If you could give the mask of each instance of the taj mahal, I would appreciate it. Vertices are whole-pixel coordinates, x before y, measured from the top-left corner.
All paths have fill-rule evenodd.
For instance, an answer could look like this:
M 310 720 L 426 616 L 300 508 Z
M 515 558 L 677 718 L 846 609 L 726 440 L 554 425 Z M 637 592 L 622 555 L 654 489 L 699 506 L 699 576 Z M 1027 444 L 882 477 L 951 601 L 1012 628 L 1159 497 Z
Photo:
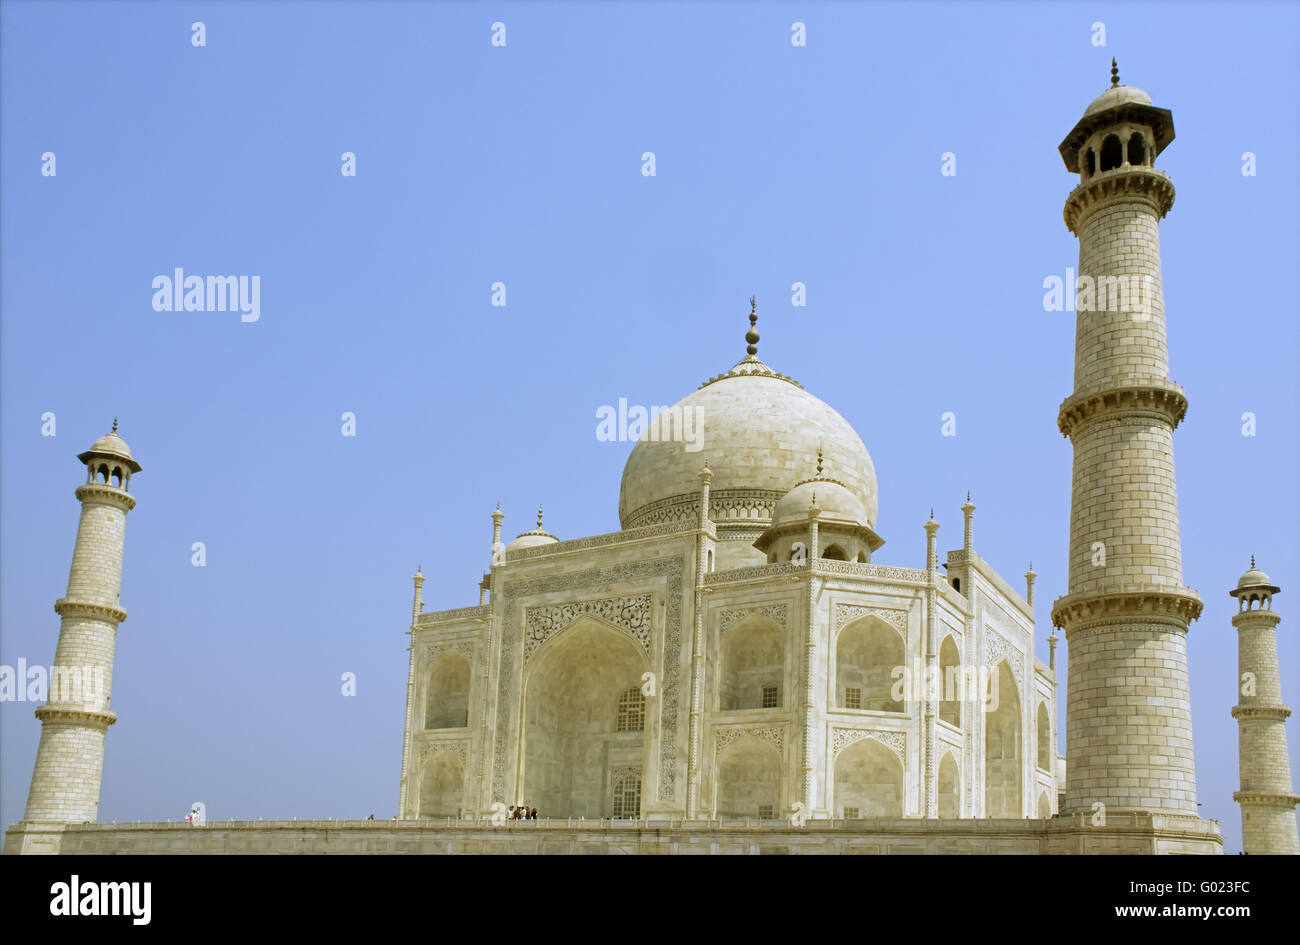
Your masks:
M 1052 603 L 1049 628 L 1034 623 L 1034 571 L 1007 577 L 980 555 L 975 502 L 966 496 L 961 540 L 942 541 L 932 511 L 918 510 L 915 534 L 885 537 L 875 531 L 882 494 L 868 446 L 836 409 L 780 371 L 780 351 L 759 351 L 758 310 L 751 300 L 743 357 L 665 411 L 666 422 L 631 448 L 619 488 L 619 532 L 585 537 L 551 535 L 540 509 L 534 526 L 508 541 L 499 508 L 479 541 L 484 567 L 476 605 L 426 610 L 423 573 L 415 573 L 397 819 L 392 821 L 106 825 L 96 823 L 106 733 L 117 717 L 104 705 L 51 700 L 36 711 L 43 728 L 24 820 L 9 828 L 3 852 L 379 852 L 1222 853 L 1219 825 L 1198 815 L 1187 657 L 1203 602 L 1183 581 L 1173 440 L 1189 398 L 1169 376 L 1158 226 L 1174 204 L 1174 183 L 1153 164 L 1174 139 L 1172 113 L 1112 72 L 1111 85 L 1090 103 L 1059 145 L 1059 158 L 1078 181 L 1065 199 L 1064 223 L 1079 241 L 1078 273 L 1105 285 L 1148 286 L 1143 312 L 1103 303 L 1078 307 L 1073 390 L 1063 390 L 1057 425 L 1073 449 L 1068 555 L 1068 593 Z M 1241 670 L 1258 682 L 1237 706 L 1246 853 L 1300 853 L 1275 637 L 1274 584 L 1255 564 L 1233 585 Z M 83 453 L 82 515 L 66 596 L 55 605 L 62 620 L 56 662 L 96 662 L 111 685 L 125 523 L 140 465 L 116 429 Z M 503 824 L 504 811 L 519 804 L 540 810 L 540 820 Z M 697 420 L 690 443 L 671 429 L 686 414 Z M 1068 679 L 1057 676 L 1059 643 L 1068 647 Z M 1047 636 L 1049 660 L 1035 656 L 1036 634 Z M 720 369 L 741 352 L 716 352 Z

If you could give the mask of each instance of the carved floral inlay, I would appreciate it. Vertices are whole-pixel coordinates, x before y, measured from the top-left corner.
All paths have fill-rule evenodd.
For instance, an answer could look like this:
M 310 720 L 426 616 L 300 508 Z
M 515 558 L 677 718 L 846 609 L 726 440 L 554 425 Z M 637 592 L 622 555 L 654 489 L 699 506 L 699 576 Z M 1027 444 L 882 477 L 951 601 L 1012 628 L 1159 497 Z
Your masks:
M 835 607 L 833 629 L 836 634 L 848 623 L 861 618 L 869 616 L 875 617 L 890 625 L 906 638 L 908 615 L 907 611 L 841 603 L 837 603 Z
M 756 615 L 770 619 L 783 627 L 787 626 L 787 606 L 783 604 L 768 606 L 723 611 L 719 619 L 719 633 L 725 633 L 734 625 L 749 616 Z
M 906 750 L 906 734 L 901 732 L 878 730 L 837 728 L 833 729 L 833 756 L 837 756 L 845 748 L 859 741 L 869 738 L 876 740 L 895 753 L 901 763 L 906 766 L 905 754 Z
M 991 670 L 1001 660 L 1006 658 L 1011 668 L 1017 684 L 1023 689 L 1024 684 L 1023 680 L 1024 668 L 1023 654 L 1004 637 L 991 627 L 986 624 L 985 629 L 985 665 Z
M 454 756 L 462 765 L 466 763 L 468 743 L 462 739 L 458 741 L 434 741 L 424 743 L 420 749 L 420 762 L 422 766 L 433 754 L 445 752 Z
M 731 727 L 715 730 L 714 734 L 715 744 L 715 752 L 720 754 L 731 743 L 743 737 L 752 736 L 768 742 L 774 746 L 779 752 L 783 753 L 785 737 L 784 729 L 777 727 Z
M 646 593 L 638 595 L 596 600 L 573 602 L 559 605 L 527 608 L 524 647 L 524 662 L 528 661 L 535 650 L 548 639 L 583 616 L 596 616 L 624 630 L 636 641 L 645 655 L 649 658 L 651 645 L 651 616 L 652 594 Z

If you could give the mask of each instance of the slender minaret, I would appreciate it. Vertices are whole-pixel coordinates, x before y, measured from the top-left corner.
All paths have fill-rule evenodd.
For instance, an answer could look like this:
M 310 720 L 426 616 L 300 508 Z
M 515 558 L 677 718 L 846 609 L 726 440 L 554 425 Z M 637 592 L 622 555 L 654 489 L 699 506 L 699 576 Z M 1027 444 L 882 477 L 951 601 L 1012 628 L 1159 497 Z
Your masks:
M 1238 704 L 1231 710 L 1239 725 L 1239 758 L 1241 790 L 1233 795 L 1242 810 L 1243 849 L 1246 854 L 1299 855 L 1300 849 L 1295 808 L 1300 799 L 1293 791 L 1284 722 L 1292 711 L 1283 704 L 1275 632 L 1280 619 L 1272 607 L 1272 596 L 1280 592 L 1266 573 L 1257 569 L 1252 555 L 1250 568 L 1228 594 L 1239 600 L 1239 613 L 1231 619 L 1238 632 Z
M 1059 409 L 1058 426 L 1074 445 L 1068 594 L 1055 602 L 1051 622 L 1064 629 L 1068 647 L 1067 753 L 1067 811 L 1137 810 L 1196 816 L 1197 808 L 1186 650 L 1187 625 L 1201 613 L 1201 599 L 1183 583 L 1172 439 L 1188 405 L 1181 388 L 1169 380 L 1157 224 L 1173 205 L 1174 185 L 1152 162 L 1175 137 L 1170 111 L 1153 106 L 1146 92 L 1121 84 L 1113 63 L 1110 88 L 1093 101 L 1058 149 L 1068 169 L 1081 175 L 1064 208 L 1065 225 L 1080 239 L 1074 389 Z
M 127 490 L 131 476 L 142 469 L 118 434 L 115 418 L 112 432 L 96 440 L 90 449 L 77 457 L 89 468 L 86 482 L 74 494 L 83 503 L 66 594 L 54 604 L 61 621 L 48 701 L 35 711 L 43 726 L 23 821 L 77 823 L 97 821 L 106 730 L 117 718 L 109 708 L 117 627 L 127 616 L 119 604 L 126 515 L 137 504 Z

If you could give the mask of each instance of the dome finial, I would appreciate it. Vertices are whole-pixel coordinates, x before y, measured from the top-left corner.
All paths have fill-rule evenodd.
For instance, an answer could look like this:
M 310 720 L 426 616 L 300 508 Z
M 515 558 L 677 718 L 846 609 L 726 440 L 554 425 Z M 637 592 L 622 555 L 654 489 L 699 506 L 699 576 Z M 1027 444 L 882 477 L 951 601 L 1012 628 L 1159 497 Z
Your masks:
M 757 316 L 756 313 L 756 296 L 751 295 L 750 301 L 751 305 L 751 311 L 749 315 L 750 328 L 745 337 L 748 344 L 746 349 L 748 357 L 754 357 L 757 353 L 757 343 L 761 339 L 756 329 Z
M 1113 56 L 1112 60 L 1111 75 L 1111 88 L 1118 87 L 1120 83 L 1120 78 L 1116 60 Z
M 823 448 L 819 447 L 818 451 L 817 468 L 817 476 L 820 480 L 823 474 Z
M 543 524 L 543 507 L 539 504 L 537 527 L 540 530 Z
M 1252 553 L 1251 558 L 1251 569 L 1254 569 L 1256 567 L 1255 562 L 1255 557 Z
M 118 427 L 118 419 L 119 418 L 115 417 L 113 422 L 112 433 L 116 434 Z

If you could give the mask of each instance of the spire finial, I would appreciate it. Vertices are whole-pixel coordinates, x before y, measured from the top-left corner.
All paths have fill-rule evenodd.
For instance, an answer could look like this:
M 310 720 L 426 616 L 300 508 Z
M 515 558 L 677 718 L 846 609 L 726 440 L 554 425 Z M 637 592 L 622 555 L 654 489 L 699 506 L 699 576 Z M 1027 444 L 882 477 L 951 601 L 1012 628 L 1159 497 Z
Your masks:
M 757 316 L 756 313 L 756 296 L 751 295 L 750 301 L 751 305 L 751 311 L 749 316 L 750 328 L 745 337 L 747 343 L 747 355 L 751 357 L 756 356 L 757 352 L 757 343 L 761 339 L 756 329 Z
M 966 498 L 968 504 L 971 500 L 971 494 L 969 490 L 968 490 Z
M 537 528 L 540 530 L 543 524 L 543 508 L 540 504 L 539 506 L 537 524 Z
M 115 417 L 113 423 L 112 431 L 111 432 L 115 434 L 117 432 L 118 424 L 118 419 L 119 418 Z
M 1255 564 L 1255 557 L 1252 553 L 1251 558 L 1251 569 L 1254 569 L 1256 565 Z
M 817 469 L 817 476 L 820 480 L 823 474 L 823 450 L 820 446 L 818 450 Z
M 1120 83 L 1120 78 L 1116 60 L 1113 56 L 1112 60 L 1111 75 L 1111 88 L 1118 87 Z
M 931 507 L 930 512 L 930 520 L 933 521 L 934 519 L 934 512 L 933 507 Z

